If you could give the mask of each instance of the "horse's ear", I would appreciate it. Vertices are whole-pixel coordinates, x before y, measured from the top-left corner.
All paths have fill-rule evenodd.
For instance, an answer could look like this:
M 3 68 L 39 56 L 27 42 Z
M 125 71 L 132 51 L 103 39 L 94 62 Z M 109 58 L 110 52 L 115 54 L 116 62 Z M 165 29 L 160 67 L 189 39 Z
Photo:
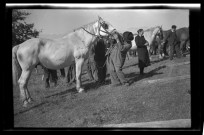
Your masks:
M 99 15 L 98 18 L 99 20 L 103 20 L 102 19 Z

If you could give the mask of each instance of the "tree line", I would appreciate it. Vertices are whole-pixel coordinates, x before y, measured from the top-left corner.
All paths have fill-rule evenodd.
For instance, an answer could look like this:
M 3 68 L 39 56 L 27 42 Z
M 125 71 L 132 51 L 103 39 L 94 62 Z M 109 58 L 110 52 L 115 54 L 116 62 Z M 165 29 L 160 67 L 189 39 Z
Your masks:
M 13 46 L 17 45 L 31 38 L 35 38 L 38 37 L 40 32 L 43 32 L 35 29 L 34 28 L 34 24 L 29 24 L 25 22 L 26 17 L 28 17 L 31 13 L 26 12 L 21 10 L 15 9 L 13 9 L 12 12 L 12 46 Z

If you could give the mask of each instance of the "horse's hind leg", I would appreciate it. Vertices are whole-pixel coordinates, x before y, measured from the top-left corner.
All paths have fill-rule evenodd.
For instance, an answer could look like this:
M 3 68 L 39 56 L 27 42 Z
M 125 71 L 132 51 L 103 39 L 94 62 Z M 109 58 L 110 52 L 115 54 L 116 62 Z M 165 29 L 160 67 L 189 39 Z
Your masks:
M 79 59 L 75 59 L 76 69 L 76 88 L 79 93 L 84 91 L 83 87 L 82 89 L 81 86 L 81 77 L 82 67 L 84 62 L 84 58 L 77 58 Z
M 148 56 L 149 54 L 149 59 L 152 60 L 151 54 L 151 50 L 150 46 L 147 46 Z
M 27 107 L 27 105 L 30 101 L 31 103 L 31 98 L 29 92 L 27 88 L 28 81 L 30 77 L 31 71 L 29 70 L 22 70 L 22 73 L 20 78 L 18 82 L 19 82 L 20 92 L 20 97 L 23 102 L 23 107 Z
M 63 67 L 61 70 L 60 68 L 61 77 L 65 78 L 65 69 Z

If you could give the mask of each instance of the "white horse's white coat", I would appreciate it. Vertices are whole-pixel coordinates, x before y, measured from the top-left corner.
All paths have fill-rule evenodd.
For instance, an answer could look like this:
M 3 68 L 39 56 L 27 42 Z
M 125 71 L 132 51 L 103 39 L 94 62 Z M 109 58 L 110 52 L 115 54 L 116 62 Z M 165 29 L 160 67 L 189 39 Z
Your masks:
M 97 36 L 107 36 L 115 30 L 109 23 L 104 21 L 99 16 L 99 20 L 85 26 L 81 28 L 62 37 L 63 38 L 54 39 L 36 38 L 30 39 L 17 46 L 13 47 L 12 52 L 13 75 L 14 85 L 17 80 L 14 79 L 19 79 L 18 81 L 20 89 L 20 96 L 23 102 L 23 106 L 27 107 L 27 103 L 31 101 L 31 98 L 27 86 L 30 75 L 35 66 L 40 63 L 45 67 L 51 69 L 55 69 L 55 70 L 64 68 L 72 64 L 74 60 L 76 64 L 76 87 L 79 93 L 85 90 L 81 86 L 81 72 L 84 61 L 88 56 L 88 51 L 90 47 L 95 40 Z M 18 66 L 19 64 L 22 71 L 20 78 L 16 76 L 19 73 Z M 104 26 L 105 23 L 106 29 Z

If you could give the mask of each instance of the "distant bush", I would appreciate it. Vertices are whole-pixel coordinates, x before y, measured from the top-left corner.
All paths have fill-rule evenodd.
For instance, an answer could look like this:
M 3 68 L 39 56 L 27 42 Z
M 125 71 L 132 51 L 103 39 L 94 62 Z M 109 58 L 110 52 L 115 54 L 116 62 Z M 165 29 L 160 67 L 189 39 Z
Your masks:
M 14 46 L 19 44 L 29 39 L 34 37 L 35 38 L 39 36 L 39 33 L 42 31 L 38 31 L 32 27 L 34 27 L 34 24 L 28 24 L 24 21 L 29 14 L 30 16 L 30 13 L 22 11 L 15 9 L 12 12 L 12 46 Z

